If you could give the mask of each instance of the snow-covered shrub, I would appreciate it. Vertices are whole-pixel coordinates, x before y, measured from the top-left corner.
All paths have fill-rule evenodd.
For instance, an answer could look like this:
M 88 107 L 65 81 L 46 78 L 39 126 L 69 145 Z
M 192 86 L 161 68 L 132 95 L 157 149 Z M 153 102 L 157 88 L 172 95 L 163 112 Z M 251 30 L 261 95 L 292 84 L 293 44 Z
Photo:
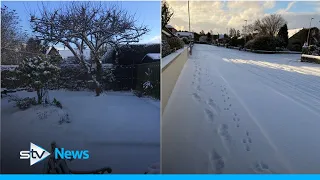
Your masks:
M 152 71 L 149 67 L 146 73 L 145 71 L 146 79 L 146 81 L 142 84 L 144 95 L 150 95 L 153 88 L 153 86 L 151 80 Z
M 189 44 L 189 42 L 188 38 L 184 37 L 183 36 L 182 40 L 184 43 L 185 44 Z
M 302 54 L 309 54 L 309 50 L 308 46 L 303 46 L 302 49 Z
M 9 96 L 9 100 L 8 100 L 9 102 L 13 101 L 15 102 L 17 107 L 20 109 L 24 110 L 29 108 L 32 105 L 36 105 L 37 103 L 36 99 L 34 97 L 32 98 L 27 97 L 25 98 L 20 98 L 17 96 Z
M 303 46 L 302 49 L 302 54 L 312 55 L 316 56 L 320 56 L 320 47 L 318 47 L 315 45 L 312 45 L 308 46 Z
M 54 98 L 53 103 L 52 101 L 53 105 L 57 106 L 57 107 L 62 109 L 62 103 L 61 105 L 60 101 L 56 100 L 56 98 Z
M 161 48 L 162 52 L 162 57 L 164 57 L 170 54 L 172 51 L 168 42 L 166 41 L 168 40 L 162 40 L 162 45 L 161 43 L 162 47 L 162 50 Z
M 171 49 L 173 50 L 177 50 L 182 48 L 184 47 L 184 43 L 180 38 L 176 37 L 170 37 L 172 38 L 168 38 L 168 44 L 169 44 Z
M 24 59 L 17 69 L 16 74 L 17 72 L 17 77 L 24 80 L 23 84 L 24 82 L 25 87 L 30 87 L 36 90 L 38 98 L 38 104 L 41 104 L 43 101 L 43 97 L 47 95 L 49 86 L 56 83 L 58 79 L 60 68 L 53 63 L 50 62 L 50 58 L 47 58 L 43 56 L 37 56 L 39 57 L 28 58 Z

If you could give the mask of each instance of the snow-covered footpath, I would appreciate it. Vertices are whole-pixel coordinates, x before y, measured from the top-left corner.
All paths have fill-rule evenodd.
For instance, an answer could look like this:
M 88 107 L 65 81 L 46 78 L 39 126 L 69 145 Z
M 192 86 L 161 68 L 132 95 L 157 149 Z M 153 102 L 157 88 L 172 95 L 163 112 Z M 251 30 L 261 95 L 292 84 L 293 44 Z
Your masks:
M 69 163 L 70 167 L 75 170 L 92 170 L 104 167 L 111 167 L 114 173 L 143 173 L 147 171 L 149 166 L 160 161 L 160 102 L 145 98 L 139 98 L 130 93 L 126 93 L 108 92 L 97 97 L 91 92 L 50 91 L 50 99 L 55 98 L 61 102 L 63 110 L 52 107 L 34 106 L 24 111 L 20 110 L 12 103 L 8 103 L 7 97 L 1 99 L 2 159 L 2 173 L 42 173 L 45 160 L 29 167 L 29 160 L 19 160 L 19 152 L 23 150 L 29 150 L 30 142 L 42 146 L 45 150 L 50 150 L 50 142 L 55 141 L 59 147 L 74 150 L 89 150 L 90 158 L 87 160 L 74 160 Z M 68 112 L 71 122 L 60 124 L 58 119 L 64 112 Z M 23 97 L 33 97 L 37 93 L 21 91 L 13 94 Z
M 170 98 L 162 118 L 162 173 L 320 173 L 320 69 L 320 65 L 299 62 L 300 55 L 294 54 L 257 54 L 206 45 L 195 45 L 193 52 L 186 64 L 179 78 L 175 88 Z

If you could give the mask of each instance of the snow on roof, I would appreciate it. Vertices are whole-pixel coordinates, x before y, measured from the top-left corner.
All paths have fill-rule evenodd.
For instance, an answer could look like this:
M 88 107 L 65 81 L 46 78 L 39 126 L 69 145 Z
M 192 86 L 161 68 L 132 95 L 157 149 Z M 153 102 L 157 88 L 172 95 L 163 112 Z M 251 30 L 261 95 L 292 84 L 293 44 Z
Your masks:
M 219 38 L 218 36 L 219 39 L 224 39 L 224 34 L 219 34 Z
M 174 27 L 170 25 L 167 25 L 164 27 L 169 28 L 174 28 Z
M 52 47 L 51 45 L 47 51 L 46 50 L 46 55 L 48 55 L 52 48 Z
M 193 38 L 194 37 L 194 33 L 192 32 L 176 32 L 176 35 L 181 36 L 191 36 Z
M 159 53 L 150 53 L 146 54 L 142 59 L 141 62 L 144 62 L 145 58 L 148 57 L 152 59 L 154 61 L 159 61 L 161 58 L 161 54 Z
M 160 60 L 161 58 L 161 54 L 159 53 L 149 53 L 145 56 L 148 56 L 154 60 Z
M 292 37 L 293 35 L 297 33 L 304 28 L 298 28 L 296 29 L 292 29 L 288 30 L 288 38 Z
M 59 52 L 60 56 L 64 59 L 67 59 L 69 57 L 74 57 L 73 53 L 69 50 L 59 50 Z M 87 49 L 83 50 L 83 53 L 86 60 L 90 59 L 90 49 Z M 78 51 L 77 49 L 76 51 Z

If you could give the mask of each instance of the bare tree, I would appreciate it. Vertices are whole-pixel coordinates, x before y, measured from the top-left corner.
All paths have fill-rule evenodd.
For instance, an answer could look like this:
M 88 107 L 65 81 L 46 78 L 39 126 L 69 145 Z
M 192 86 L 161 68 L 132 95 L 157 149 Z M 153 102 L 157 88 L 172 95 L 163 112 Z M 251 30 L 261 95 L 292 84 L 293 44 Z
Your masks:
M 145 25 L 137 25 L 137 21 L 134 15 L 131 15 L 126 11 L 115 5 L 105 6 L 100 3 L 82 2 L 70 2 L 64 6 L 50 11 L 43 6 L 43 8 L 40 12 L 40 16 L 31 15 L 31 22 L 34 32 L 38 33 L 43 39 L 52 43 L 61 43 L 71 51 L 75 57 L 86 69 L 91 76 L 96 85 L 96 92 L 98 96 L 102 90 L 100 86 L 102 69 L 101 59 L 107 48 L 112 48 L 116 49 L 120 46 L 138 42 L 140 37 L 148 32 L 149 30 Z M 94 75 L 91 71 L 90 64 L 84 59 L 83 51 L 85 48 L 89 48 L 91 52 L 91 59 L 96 66 Z
M 255 31 L 254 25 L 253 24 L 249 24 L 245 27 L 244 25 L 242 28 L 242 34 L 245 35 L 253 35 Z
M 270 15 L 265 17 L 260 20 L 256 20 L 254 24 L 254 28 L 259 34 L 264 35 L 275 36 L 279 30 L 286 22 L 282 16 L 278 14 L 272 14 Z
M 23 43 L 25 40 L 26 35 L 23 31 L 21 27 L 19 22 L 20 22 L 19 18 L 17 14 L 14 10 L 9 9 L 8 7 L 4 5 L 1 9 L 1 54 L 2 64 L 17 64 L 22 57 L 21 58 L 21 53 L 18 51 L 24 50 Z
M 232 37 L 236 37 L 237 36 L 237 32 L 235 28 L 230 28 L 229 32 L 229 36 Z
M 174 14 L 172 9 L 170 8 L 168 3 L 165 1 L 163 1 L 162 6 L 162 13 L 161 11 L 162 15 L 162 28 L 166 26 L 170 20 L 173 15 Z

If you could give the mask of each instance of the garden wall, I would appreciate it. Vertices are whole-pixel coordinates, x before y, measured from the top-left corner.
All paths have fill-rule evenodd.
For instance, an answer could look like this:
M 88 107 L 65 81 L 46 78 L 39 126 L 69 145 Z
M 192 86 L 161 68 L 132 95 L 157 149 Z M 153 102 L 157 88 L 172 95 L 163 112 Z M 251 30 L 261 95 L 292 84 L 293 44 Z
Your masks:
M 162 113 L 163 113 L 168 101 L 180 74 L 182 70 L 184 65 L 188 59 L 188 49 L 186 46 L 185 48 L 178 50 L 178 51 L 167 56 L 162 59 L 161 70 L 162 71 L 161 78 L 162 83 L 161 86 L 161 93 Z
M 301 58 L 301 62 L 308 62 L 320 64 L 320 56 L 309 55 L 303 54 L 302 54 Z

